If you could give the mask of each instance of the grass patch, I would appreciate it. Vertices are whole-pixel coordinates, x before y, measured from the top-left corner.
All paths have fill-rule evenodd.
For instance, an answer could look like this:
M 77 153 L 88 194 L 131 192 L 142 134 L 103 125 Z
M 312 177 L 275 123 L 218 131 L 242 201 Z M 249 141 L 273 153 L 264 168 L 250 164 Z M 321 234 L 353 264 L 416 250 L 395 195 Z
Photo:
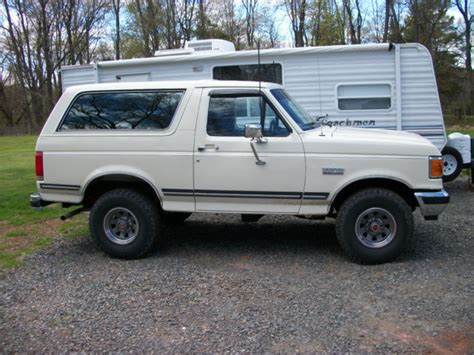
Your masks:
M 33 222 L 26 226 L 9 225 L 8 230 L 0 233 L 0 269 L 15 267 L 20 266 L 24 257 L 31 253 L 47 247 L 58 237 L 62 237 L 70 239 L 90 234 L 87 227 L 87 215 L 79 215 L 71 219 L 64 222 L 58 219 L 60 218 L 46 220 L 37 222 Z
M 89 230 L 87 220 L 87 215 L 81 214 L 77 216 L 60 225 L 58 230 L 61 235 L 69 239 L 80 237 L 89 234 Z
M 18 267 L 22 265 L 22 261 L 19 253 L 6 253 L 0 252 L 0 269 L 4 269 L 9 268 Z
M 7 237 L 16 237 L 27 236 L 28 234 L 28 232 L 24 230 L 11 230 L 5 233 L 6 238 Z
M 21 225 L 58 216 L 63 213 L 63 209 L 58 205 L 49 206 L 39 211 L 29 207 L 29 193 L 37 191 L 34 164 L 34 156 L 36 140 L 37 136 L 4 136 L 0 138 L 0 186 L 3 186 L 0 190 L 0 227 L 5 224 L 10 224 Z
M 20 266 L 25 255 L 49 246 L 57 236 L 64 236 L 68 238 L 73 238 L 88 234 L 86 216 L 82 215 L 77 216 L 65 222 L 59 221 L 59 216 L 67 211 L 58 204 L 49 206 L 40 210 L 34 210 L 29 205 L 29 193 L 37 191 L 34 163 L 34 155 L 37 136 L 1 136 L 0 141 L 0 194 L 0 269 Z

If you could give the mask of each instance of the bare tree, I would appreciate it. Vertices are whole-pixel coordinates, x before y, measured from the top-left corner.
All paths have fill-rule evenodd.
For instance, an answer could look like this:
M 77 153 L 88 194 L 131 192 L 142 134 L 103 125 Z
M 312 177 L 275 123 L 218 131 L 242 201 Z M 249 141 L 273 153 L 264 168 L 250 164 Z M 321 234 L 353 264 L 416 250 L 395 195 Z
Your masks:
M 177 21 L 179 25 L 180 31 L 181 32 L 180 36 L 183 39 L 182 44 L 184 45 L 185 41 L 190 41 L 193 33 L 194 18 L 196 10 L 196 0 L 182 0 L 179 4 L 177 15 Z
M 354 0 L 354 6 L 352 6 L 351 0 L 343 0 L 344 9 L 348 17 L 349 32 L 350 36 L 350 40 L 352 44 L 361 44 L 361 31 L 363 23 L 362 13 L 359 0 Z
M 390 14 L 391 4 L 391 0 L 385 0 L 385 4 L 384 21 L 384 26 L 382 42 L 387 42 L 388 38 L 389 28 Z
M 121 42 L 120 33 L 121 30 L 120 25 L 120 18 L 121 4 L 121 0 L 112 0 L 112 4 L 113 12 L 115 20 L 115 36 L 114 40 L 115 44 L 115 59 L 118 60 L 120 59 L 120 40 Z
M 305 23 L 306 19 L 307 4 L 306 0 L 285 0 L 285 4 L 287 9 L 288 14 L 290 18 L 292 29 L 294 35 L 296 47 L 303 47 L 307 43 L 306 32 L 306 27 Z
M 5 47 L 10 54 L 9 67 L 14 84 L 19 88 L 20 94 L 18 98 L 21 102 L 22 111 L 19 115 L 36 126 L 40 126 L 52 108 L 56 99 L 57 77 L 60 66 L 66 63 L 71 64 L 89 62 L 92 55 L 91 36 L 94 32 L 93 28 L 101 22 L 105 15 L 105 0 L 93 0 L 86 2 L 82 2 L 59 0 L 1 0 L 6 16 L 6 25 L 2 27 L 6 33 Z
M 260 40 L 262 45 L 267 47 L 274 48 L 277 46 L 279 39 L 279 27 L 277 22 L 277 18 L 276 14 L 277 8 L 276 6 L 263 6 L 259 12 L 260 14 L 258 18 L 259 27 L 260 27 L 261 36 Z
M 242 0 L 242 4 L 244 11 L 246 34 L 247 46 L 251 48 L 255 47 L 255 33 L 257 25 L 257 20 L 256 22 L 257 13 L 256 15 L 257 10 L 258 0 Z
M 474 12 L 469 7 L 469 0 L 455 0 L 455 4 L 462 16 L 464 23 L 464 42 L 465 64 L 468 87 L 468 95 L 470 98 L 470 109 L 471 113 L 474 112 L 474 76 L 472 68 L 472 44 L 471 40 L 472 32 L 472 26 L 474 22 Z

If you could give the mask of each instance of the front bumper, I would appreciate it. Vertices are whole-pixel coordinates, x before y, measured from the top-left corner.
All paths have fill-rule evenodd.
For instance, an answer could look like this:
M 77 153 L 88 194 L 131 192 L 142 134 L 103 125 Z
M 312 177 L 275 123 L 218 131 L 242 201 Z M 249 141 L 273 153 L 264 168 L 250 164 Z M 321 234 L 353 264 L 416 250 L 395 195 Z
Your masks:
M 419 204 L 422 215 L 428 220 L 436 220 L 439 215 L 446 209 L 450 199 L 448 192 L 443 189 L 439 191 L 431 191 L 415 192 L 415 196 Z
M 37 192 L 33 193 L 31 193 L 29 197 L 30 205 L 33 208 L 39 209 L 48 205 L 52 203 L 52 202 L 42 200 L 40 194 Z

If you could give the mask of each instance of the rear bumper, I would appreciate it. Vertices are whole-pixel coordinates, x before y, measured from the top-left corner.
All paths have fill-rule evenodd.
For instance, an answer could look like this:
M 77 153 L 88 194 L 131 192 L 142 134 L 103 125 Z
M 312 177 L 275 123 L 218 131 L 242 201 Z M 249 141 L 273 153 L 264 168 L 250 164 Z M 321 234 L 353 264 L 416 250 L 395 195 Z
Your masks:
M 448 192 L 443 189 L 439 191 L 431 191 L 415 192 L 415 196 L 417 200 L 420 207 L 421 212 L 425 219 L 436 219 L 446 209 L 450 199 Z
M 29 197 L 30 205 L 32 208 L 36 208 L 38 209 L 46 206 L 52 204 L 52 202 L 42 200 L 40 194 L 37 192 L 33 193 L 31 193 Z

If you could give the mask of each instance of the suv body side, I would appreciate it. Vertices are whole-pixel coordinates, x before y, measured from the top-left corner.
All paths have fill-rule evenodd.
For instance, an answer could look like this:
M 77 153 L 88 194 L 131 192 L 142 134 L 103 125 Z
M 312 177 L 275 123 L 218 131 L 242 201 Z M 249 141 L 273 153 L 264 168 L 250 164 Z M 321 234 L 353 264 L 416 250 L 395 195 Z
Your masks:
M 257 166 L 247 137 L 212 136 L 206 130 L 211 93 L 236 89 L 244 95 L 246 91 L 256 90 L 258 83 L 218 82 L 200 83 L 158 83 L 129 83 L 119 89 L 124 91 L 143 89 L 154 90 L 179 89 L 186 90 L 169 127 L 163 130 L 102 130 L 62 131 L 57 129 L 71 104 L 79 94 L 97 90 L 97 85 L 71 88 L 65 92 L 52 112 L 38 140 L 37 151 L 43 152 L 45 176 L 38 184 L 42 200 L 75 204 L 82 204 L 87 187 L 97 179 L 107 176 L 128 176 L 141 179 L 152 187 L 165 211 L 249 213 L 278 213 L 312 215 L 327 215 L 339 193 L 352 184 L 369 179 L 384 179 L 400 183 L 413 193 L 417 190 L 439 190 L 443 188 L 440 179 L 428 179 L 428 155 L 440 153 L 428 142 L 418 143 L 417 152 L 412 152 L 400 145 L 398 154 L 390 153 L 398 141 L 385 142 L 383 131 L 377 139 L 381 149 L 376 152 L 365 147 L 368 139 L 374 140 L 374 136 L 365 130 L 351 130 L 351 136 L 338 129 L 324 127 L 319 130 L 303 131 L 268 91 L 279 86 L 275 84 L 263 83 L 262 90 L 267 100 L 290 131 L 287 137 L 268 137 L 266 144 L 256 144 L 257 151 L 267 165 Z M 119 90 L 114 86 L 102 86 L 101 92 Z M 409 139 L 405 133 L 398 142 Z

